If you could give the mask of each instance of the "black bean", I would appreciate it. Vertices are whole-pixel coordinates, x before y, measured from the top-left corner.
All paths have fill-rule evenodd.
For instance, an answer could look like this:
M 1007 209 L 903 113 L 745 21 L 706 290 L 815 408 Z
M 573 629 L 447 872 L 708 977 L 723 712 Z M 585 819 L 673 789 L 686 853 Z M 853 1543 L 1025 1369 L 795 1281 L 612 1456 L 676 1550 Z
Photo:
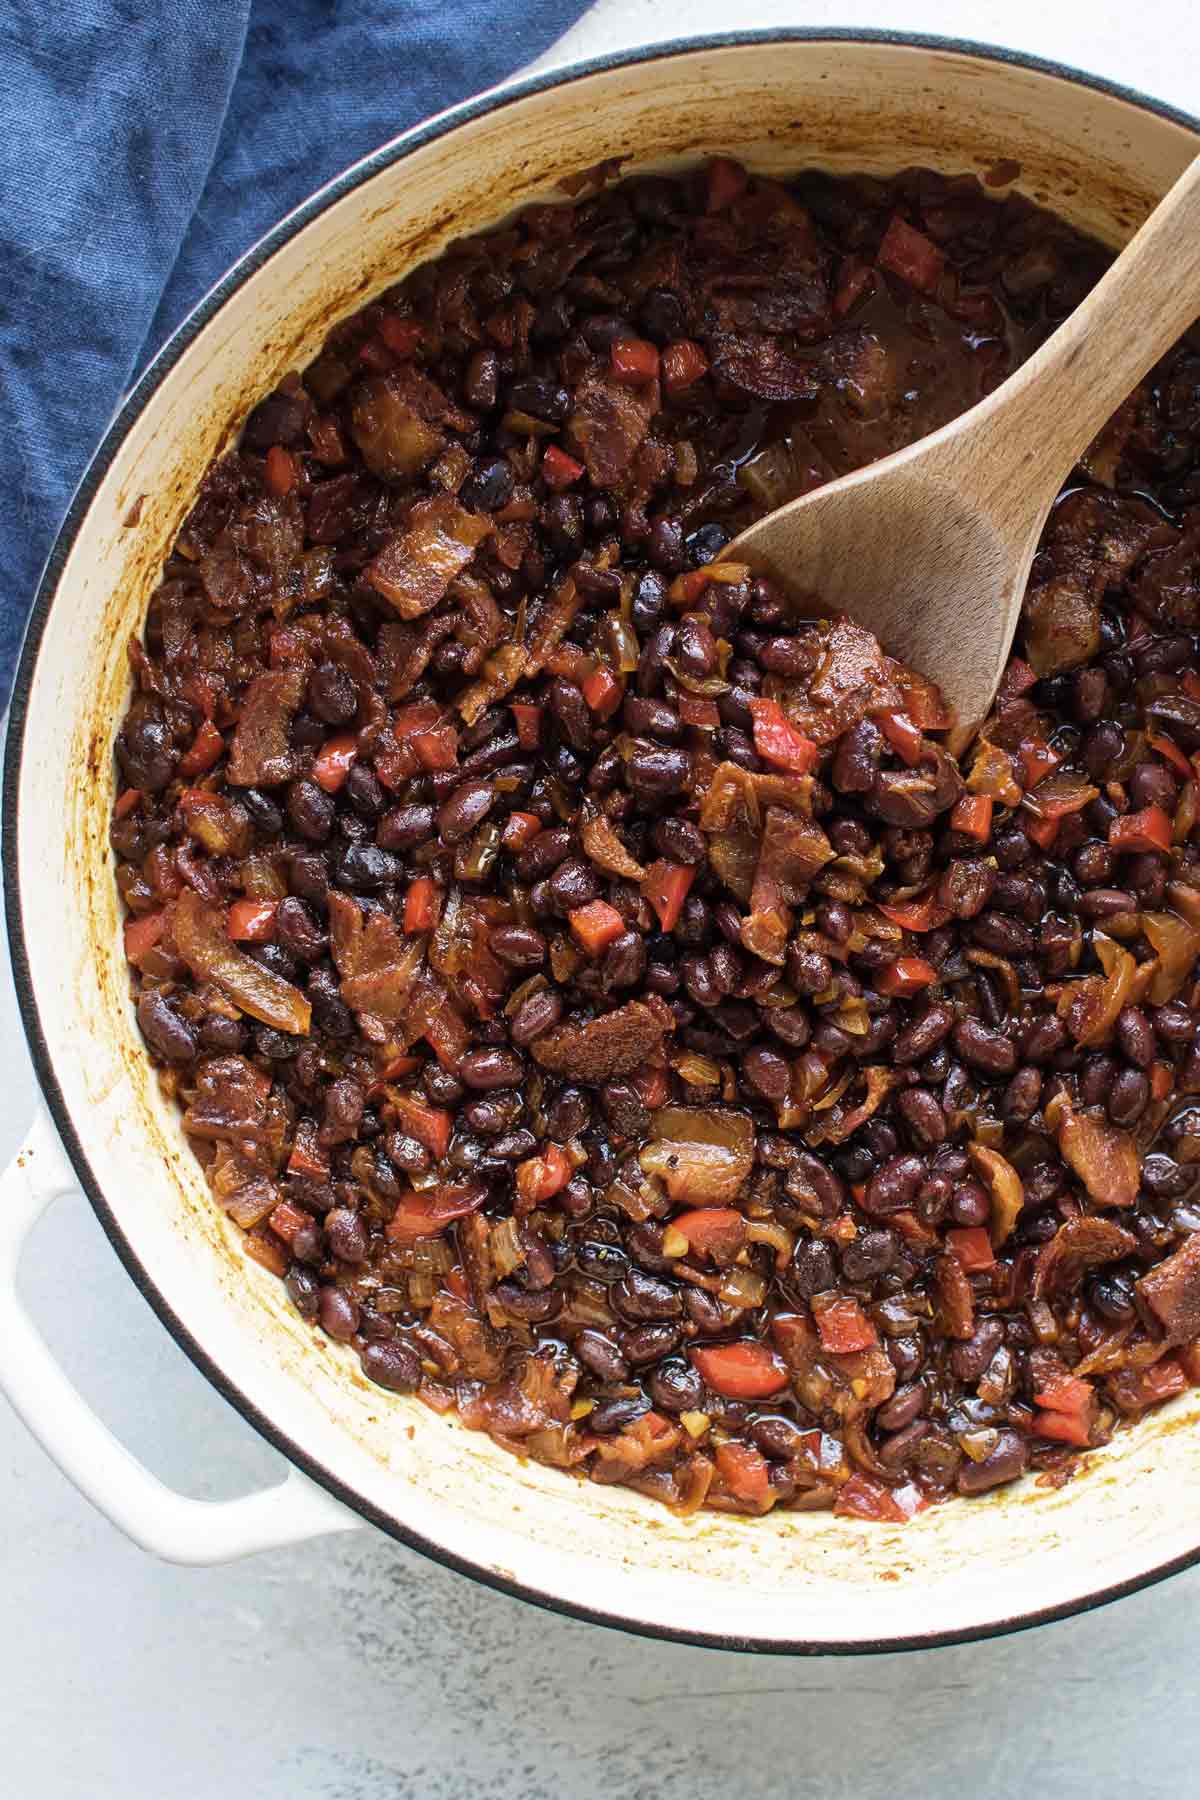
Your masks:
M 198 1043 L 195 1031 L 168 1002 L 160 989 L 147 988 L 143 991 L 137 1007 L 138 1024 L 148 1044 L 164 1061 L 181 1064 L 193 1061 L 198 1052 Z
M 458 1073 L 467 1087 L 475 1090 L 486 1091 L 517 1086 L 524 1077 L 525 1066 L 521 1058 L 510 1051 L 498 1048 L 470 1050 L 461 1060 Z
M 1042 1089 L 1042 1076 L 1034 1066 L 1026 1065 L 1015 1073 L 1005 1091 L 1002 1108 L 1005 1117 L 1020 1122 L 1027 1122 L 1036 1111 L 1040 1102 Z
M 1079 910 L 1088 918 L 1105 918 L 1121 912 L 1137 912 L 1137 901 L 1133 894 L 1127 890 L 1108 888 L 1093 888 L 1082 894 L 1079 903 Z
M 811 1299 L 815 1294 L 828 1291 L 836 1285 L 836 1271 L 832 1253 L 829 1246 L 819 1239 L 805 1238 L 796 1243 L 791 1262 L 790 1285 L 802 1299 Z
M 559 993 L 552 989 L 544 989 L 523 1000 L 509 1022 L 509 1034 L 514 1045 L 520 1048 L 524 1048 L 559 1023 L 564 1011 L 564 1003 Z
M 539 377 L 529 377 L 513 383 L 509 393 L 509 404 L 512 409 L 524 412 L 552 423 L 561 423 L 567 418 L 572 403 L 569 391 L 550 380 Z
M 1196 1031 L 1196 1018 L 1189 1008 L 1180 1001 L 1171 1001 L 1153 1009 L 1150 1016 L 1153 1029 L 1160 1040 L 1173 1045 L 1191 1043 Z
M 640 983 L 645 970 L 647 957 L 644 939 L 639 932 L 627 930 L 612 942 L 605 954 L 602 965 L 604 985 L 609 990 L 632 987 Z
M 332 1209 L 326 1216 L 325 1227 L 331 1253 L 342 1260 L 351 1263 L 363 1263 L 367 1258 L 369 1243 L 369 1235 L 364 1221 L 359 1213 L 341 1207 Z
M 461 783 L 439 809 L 437 819 L 439 835 L 445 843 L 457 843 L 467 836 L 487 817 L 495 801 L 495 790 L 491 781 L 481 778 L 469 778 Z
M 960 1023 L 954 1030 L 954 1041 L 957 1052 L 966 1063 L 987 1075 L 994 1076 L 1011 1074 L 1016 1064 L 1016 1050 L 1002 1032 L 986 1027 L 975 1020 L 969 1019 Z
M 335 872 L 337 885 L 355 893 L 379 893 L 400 876 L 401 868 L 398 858 L 391 852 L 370 843 L 348 845 L 342 854 Z
M 898 1250 L 898 1242 L 894 1233 L 886 1228 L 869 1229 L 843 1247 L 841 1254 L 842 1271 L 846 1280 L 857 1283 L 872 1281 L 889 1270 L 895 1262 Z
M 650 1409 L 650 1400 L 644 1396 L 608 1399 L 597 1404 L 587 1417 L 586 1426 L 592 1432 L 602 1435 L 623 1431 Z
M 926 1057 L 949 1034 L 954 1022 L 954 1014 L 949 1006 L 939 1003 L 930 1006 L 898 1035 L 893 1048 L 892 1059 L 895 1064 L 903 1066 Z
M 611 1303 L 621 1317 L 633 1323 L 658 1322 L 677 1318 L 682 1310 L 682 1301 L 678 1290 L 671 1284 L 634 1268 L 611 1290 Z
M 680 1325 L 662 1323 L 658 1324 L 646 1324 L 623 1330 L 620 1335 L 621 1348 L 628 1361 L 636 1367 L 657 1361 L 677 1348 L 684 1334 Z
M 422 1373 L 420 1357 L 411 1344 L 396 1340 L 367 1342 L 360 1354 L 361 1367 L 367 1378 L 389 1391 L 401 1393 L 410 1392 L 418 1386 Z
M 898 1108 L 915 1140 L 923 1147 L 931 1147 L 943 1142 L 947 1136 L 948 1126 L 943 1110 L 935 1096 L 926 1088 L 917 1087 L 905 1090 L 897 1099 Z
M 502 962 L 515 969 L 536 968 L 544 962 L 547 952 L 546 940 L 540 932 L 531 927 L 516 925 L 500 925 L 492 928 L 488 939 L 489 947 Z
M 574 683 L 560 677 L 550 683 L 546 697 L 551 713 L 564 737 L 573 749 L 582 752 L 588 749 L 592 736 L 591 716 L 582 692 Z
M 474 463 L 459 492 L 463 505 L 475 512 L 495 512 L 506 506 L 512 498 L 516 478 L 511 465 L 504 456 L 485 456 Z
M 562 1309 L 564 1302 L 564 1295 L 560 1290 L 552 1289 L 540 1292 L 529 1292 L 511 1281 L 502 1281 L 492 1291 L 497 1302 L 509 1315 L 527 1324 L 544 1324 L 555 1318 Z
M 988 910 L 974 920 L 970 928 L 970 935 L 973 941 L 993 953 L 1007 957 L 1026 955 L 1034 951 L 1036 942 L 1033 932 L 1024 924 L 1002 912 Z
M 257 830 L 267 836 L 277 836 L 283 832 L 284 820 L 282 811 L 270 797 L 257 788 L 244 788 L 239 791 L 241 802 Z
M 615 1384 L 627 1381 L 629 1376 L 629 1364 L 610 1338 L 600 1331 L 589 1327 L 581 1331 L 574 1341 L 573 1350 L 576 1357 L 590 1373 L 602 1382 Z
M 320 1324 L 329 1336 L 340 1342 L 347 1342 L 357 1333 L 359 1322 L 359 1307 L 355 1300 L 341 1289 L 331 1285 L 324 1285 L 321 1290 L 319 1306 Z
M 304 777 L 289 784 L 285 798 L 288 816 L 301 836 L 315 843 L 325 842 L 332 830 L 335 814 L 334 800 L 314 782 Z
M 890 1158 L 868 1183 L 862 1202 L 863 1210 L 872 1215 L 886 1214 L 910 1207 L 915 1199 L 926 1173 L 926 1165 L 923 1157 L 909 1152 Z
M 309 676 L 306 692 L 308 709 L 327 725 L 340 726 L 348 724 L 355 718 L 358 708 L 358 695 L 353 680 L 345 670 L 330 660 L 318 665 Z
M 970 1339 L 955 1344 L 950 1354 L 951 1365 L 956 1376 L 966 1384 L 973 1385 L 988 1367 L 1004 1339 L 1004 1327 L 1000 1319 L 986 1318 L 980 1321 Z
M 686 791 L 691 778 L 691 757 L 685 750 L 675 747 L 661 746 L 644 739 L 636 739 L 626 765 L 626 779 L 631 790 L 642 798 L 663 799 Z
M 600 892 L 600 879 L 593 865 L 581 858 L 571 857 L 560 863 L 549 878 L 548 887 L 552 901 L 557 910 L 565 914 L 584 906 L 597 898 Z
M 960 1494 L 975 1495 L 1012 1481 L 1023 1475 L 1028 1467 L 1030 1452 L 1027 1440 L 1014 1430 L 1001 1429 L 996 1445 L 985 1459 L 977 1463 L 965 1458 L 958 1470 L 956 1484 Z
M 663 700 L 631 695 L 626 698 L 623 708 L 624 722 L 635 735 L 660 739 L 669 743 L 676 743 L 683 737 L 683 722 L 675 709 Z
M 526 845 L 517 858 L 517 870 L 522 881 L 531 882 L 549 874 L 568 855 L 571 845 L 571 833 L 567 827 L 558 826 L 542 830 Z
M 701 1409 L 704 1397 L 704 1381 L 690 1363 L 681 1358 L 670 1358 L 659 1365 L 649 1376 L 647 1384 L 651 1399 L 656 1407 L 668 1413 L 676 1414 Z
M 1140 1069 L 1124 1068 L 1117 1072 L 1107 1093 L 1107 1108 L 1110 1119 L 1119 1126 L 1131 1125 L 1142 1115 L 1150 1097 L 1149 1079 Z
M 927 1391 L 921 1383 L 910 1383 L 898 1387 L 890 1400 L 878 1408 L 875 1416 L 877 1424 L 886 1431 L 900 1431 L 923 1413 L 928 1401 Z
M 289 1297 L 303 1318 L 314 1320 L 319 1315 L 321 1287 L 316 1276 L 301 1264 L 293 1262 L 285 1277 L 284 1284 Z

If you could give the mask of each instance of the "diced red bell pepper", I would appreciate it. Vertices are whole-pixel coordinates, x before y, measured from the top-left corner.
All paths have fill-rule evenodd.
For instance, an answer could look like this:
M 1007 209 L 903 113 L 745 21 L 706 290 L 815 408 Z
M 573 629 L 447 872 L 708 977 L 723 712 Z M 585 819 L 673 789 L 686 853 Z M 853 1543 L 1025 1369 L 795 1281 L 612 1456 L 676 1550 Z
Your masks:
M 583 697 L 591 710 L 603 719 L 611 717 L 621 704 L 624 693 L 623 686 L 605 666 L 596 667 L 587 677 L 582 684 Z
M 416 733 L 411 740 L 412 748 L 425 771 L 442 771 L 452 769 L 457 765 L 458 735 L 454 727 L 448 724 L 443 724 L 429 731 Z
M 1150 748 L 1160 755 L 1186 780 L 1194 779 L 1195 771 L 1189 759 L 1170 737 L 1164 734 L 1148 733 L 1146 741 Z
M 921 933 L 940 928 L 951 917 L 950 910 L 936 900 L 936 889 L 932 885 L 925 894 L 897 903 L 878 903 L 878 911 L 892 923 L 915 933 Z
M 1010 659 L 999 688 L 999 698 L 1008 701 L 1019 697 L 1035 685 L 1038 679 L 1037 674 L 1025 660 L 1015 656 Z
M 924 732 L 949 730 L 954 721 L 954 714 L 937 684 L 914 670 L 900 669 L 896 673 L 896 680 L 904 699 L 904 710 L 912 721 Z
M 275 1276 L 281 1277 L 286 1274 L 290 1260 L 288 1252 L 278 1239 L 263 1232 L 254 1231 L 247 1233 L 243 1241 L 246 1255 Z
M 721 723 L 719 710 L 715 702 L 681 692 L 677 701 L 677 710 L 683 724 L 694 729 L 707 730 L 717 730 Z
M 401 359 L 411 358 L 422 344 L 423 328 L 416 320 L 402 317 L 394 313 L 386 312 L 379 323 L 378 330 L 379 335 L 390 350 Z
M 918 992 L 938 979 L 938 973 L 934 966 L 922 958 L 914 957 L 901 957 L 878 972 L 875 978 L 875 985 L 878 992 L 892 998 L 906 998 Z
M 282 498 L 292 491 L 299 479 L 299 471 L 295 460 L 287 449 L 279 445 L 273 445 L 267 452 L 265 463 L 265 475 L 266 485 L 275 496 Z
M 510 702 L 510 708 L 515 721 L 520 747 L 528 750 L 537 748 L 540 740 L 542 709 L 541 705 L 519 702 Z
M 610 353 L 612 372 L 616 379 L 624 384 L 632 386 L 643 386 L 655 380 L 659 375 L 660 359 L 657 347 L 649 341 L 632 337 L 623 337 L 614 340 Z
M 446 1155 L 450 1143 L 453 1119 L 449 1111 L 429 1105 L 408 1091 L 392 1091 L 389 1096 L 405 1133 L 415 1138 L 439 1161 Z
M 563 643 L 547 653 L 544 662 L 545 670 L 550 674 L 562 676 L 581 687 L 596 667 L 594 659 L 576 645 Z
M 1044 851 L 1048 851 L 1057 837 L 1061 823 L 1061 818 L 1037 817 L 1030 813 L 1025 813 L 1020 820 L 1026 836 Z
M 418 877 L 411 881 L 407 890 L 405 900 L 403 929 L 406 935 L 431 930 L 436 922 L 437 908 L 437 886 L 430 877 Z
M 537 815 L 523 812 L 512 812 L 503 828 L 501 840 L 504 848 L 511 852 L 523 849 L 543 828 L 543 822 Z
M 650 864 L 640 891 L 658 916 L 663 932 L 673 931 L 680 917 L 686 897 L 696 876 L 696 868 L 661 859 Z
M 820 760 L 817 746 L 787 720 L 778 704 L 770 699 L 754 698 L 749 703 L 753 718 L 755 749 L 759 755 L 776 767 L 798 775 L 809 774 Z
M 392 1241 L 411 1242 L 422 1237 L 437 1235 L 450 1223 L 475 1211 L 487 1201 L 489 1190 L 481 1181 L 455 1185 L 445 1185 L 423 1191 L 411 1190 L 403 1196 L 395 1212 L 385 1228 L 385 1235 Z
M 932 241 L 898 215 L 893 216 L 884 235 L 877 257 L 877 264 L 922 292 L 931 293 L 937 289 L 944 263 L 943 254 Z
M 906 1523 L 910 1515 L 901 1508 L 891 1490 L 881 1480 L 857 1470 L 839 1489 L 833 1508 L 835 1515 L 870 1522 Z
M 707 565 L 693 570 L 689 570 L 675 577 L 668 590 L 667 598 L 674 605 L 686 610 L 694 606 L 711 582 L 711 578 Z
M 889 711 L 876 715 L 879 726 L 886 740 L 908 767 L 915 767 L 920 760 L 923 746 L 923 737 L 920 729 L 905 711 Z
M 733 159 L 718 157 L 709 164 L 706 181 L 706 211 L 710 213 L 721 211 L 744 193 L 748 185 L 749 177 L 743 165 Z
M 956 1258 L 965 1272 L 971 1274 L 990 1269 L 995 1266 L 995 1255 L 988 1231 L 983 1226 L 949 1229 L 946 1234 L 947 1247 Z
M 1039 1410 L 1035 1415 L 1033 1427 L 1035 1434 L 1041 1437 L 1086 1448 L 1091 1442 L 1091 1423 L 1080 1415 L 1055 1412 L 1050 1410 Z
M 662 353 L 661 368 L 664 384 L 669 394 L 677 394 L 691 387 L 707 373 L 709 365 L 707 358 L 698 344 L 687 338 L 670 343 Z
M 319 1145 L 315 1122 L 308 1118 L 302 1118 L 298 1123 L 292 1148 L 287 1165 L 288 1173 L 318 1181 L 325 1181 L 329 1175 L 329 1163 Z
M 991 796 L 964 794 L 951 810 L 949 821 L 950 827 L 980 843 L 986 842 L 990 835 L 994 806 Z
M 1057 768 L 1062 761 L 1062 756 L 1046 743 L 1036 740 L 1026 740 L 1020 745 L 1019 758 L 1024 786 L 1027 790 L 1034 787 Z
M 666 1105 L 670 1095 L 670 1078 L 666 1068 L 648 1067 L 634 1073 L 630 1078 L 631 1083 L 648 1110 L 654 1111 Z
M 194 779 L 210 770 L 224 753 L 225 743 L 222 735 L 210 719 L 205 718 L 199 727 L 191 745 L 181 758 L 178 767 L 179 776 L 187 780 Z
M 414 702 L 398 710 L 393 719 L 393 734 L 398 742 L 404 742 L 416 734 L 430 731 L 443 720 L 442 710 L 433 702 Z
M 555 1143 L 547 1143 L 541 1153 L 517 1165 L 516 1178 L 519 1205 L 522 1211 L 531 1210 L 543 1204 L 563 1189 L 571 1179 L 574 1172 L 573 1164 L 565 1149 Z
M 124 923 L 124 949 L 127 960 L 136 967 L 140 966 L 140 960 L 160 942 L 166 926 L 166 914 L 163 909 L 146 914 L 127 917 Z
M 626 929 L 624 921 L 615 908 L 601 900 L 595 900 L 570 912 L 568 918 L 571 931 L 579 945 L 589 956 L 598 957 Z
M 858 1302 L 847 1296 L 831 1293 L 815 1296 L 812 1301 L 812 1310 L 823 1348 L 835 1355 L 870 1349 L 878 1343 L 878 1333 L 873 1323 L 863 1312 Z
M 1090 1381 L 1074 1375 L 1067 1371 L 1053 1372 L 1043 1379 L 1033 1397 L 1036 1405 L 1052 1411 L 1081 1413 L 1095 1403 L 1095 1391 Z
M 1181 678 L 1181 684 L 1187 694 L 1191 698 L 1200 700 L 1200 673 L 1194 670 L 1188 669 Z
M 568 454 L 555 444 L 549 444 L 544 453 L 541 468 L 542 479 L 553 492 L 560 492 L 569 487 L 585 473 L 584 465 Z
M 298 1234 L 304 1227 L 313 1224 L 311 1216 L 301 1208 L 285 1199 L 273 1209 L 268 1218 L 268 1222 L 272 1230 L 287 1244 L 291 1245 Z
M 733 1207 L 702 1207 L 688 1210 L 672 1219 L 669 1228 L 687 1238 L 690 1250 L 701 1256 L 708 1256 L 720 1264 L 731 1263 L 745 1245 L 747 1236 L 746 1218 Z
M 113 813 L 115 820 L 120 820 L 126 817 L 139 806 L 143 798 L 142 790 L 135 788 L 126 788 L 119 796 L 114 806 Z
M 357 734 L 349 733 L 335 736 L 327 740 L 315 758 L 312 769 L 312 778 L 326 793 L 335 794 L 343 786 L 359 753 Z
M 1109 846 L 1121 853 L 1129 852 L 1169 851 L 1172 844 L 1172 820 L 1163 808 L 1153 804 L 1138 811 L 1120 816 L 1113 820 L 1109 830 Z
M 756 1341 L 739 1341 L 731 1343 L 691 1348 L 688 1355 L 706 1384 L 716 1392 L 728 1398 L 746 1401 L 765 1398 L 782 1390 L 788 1383 L 788 1372 L 781 1360 L 766 1345 Z
M 241 942 L 264 943 L 272 940 L 275 930 L 275 920 L 279 902 L 248 899 L 241 899 L 232 903 L 229 908 L 227 928 L 228 935 L 232 940 Z
M 1170 1064 L 1156 1060 L 1152 1065 L 1150 1075 L 1151 1094 L 1154 1099 L 1163 1100 L 1170 1094 L 1174 1081 L 1173 1071 Z
M 743 1504 L 762 1510 L 766 1508 L 771 1496 L 768 1464 L 762 1453 L 752 1446 L 738 1440 L 729 1440 L 716 1446 L 714 1452 L 718 1477 L 731 1497 Z

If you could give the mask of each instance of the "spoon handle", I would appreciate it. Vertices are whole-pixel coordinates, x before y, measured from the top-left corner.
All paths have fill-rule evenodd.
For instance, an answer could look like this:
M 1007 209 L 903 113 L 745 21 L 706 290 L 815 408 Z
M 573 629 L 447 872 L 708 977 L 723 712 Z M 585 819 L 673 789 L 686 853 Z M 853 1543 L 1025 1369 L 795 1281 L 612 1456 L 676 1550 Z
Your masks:
M 1200 315 L 1200 161 L 1197 157 L 1183 173 L 1089 295 L 1020 369 L 965 417 L 956 461 L 961 493 L 977 493 L 995 519 L 1008 512 L 1014 526 L 1030 511 L 1040 514 L 1101 427 L 1152 366 Z

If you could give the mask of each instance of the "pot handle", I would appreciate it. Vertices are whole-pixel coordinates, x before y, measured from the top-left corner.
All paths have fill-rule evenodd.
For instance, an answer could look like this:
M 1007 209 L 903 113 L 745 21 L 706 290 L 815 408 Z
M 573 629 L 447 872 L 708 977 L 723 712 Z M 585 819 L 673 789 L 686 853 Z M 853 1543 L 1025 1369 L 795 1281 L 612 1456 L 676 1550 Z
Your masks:
M 263 1550 L 297 1543 L 328 1533 L 356 1529 L 363 1521 L 292 1466 L 278 1486 L 230 1501 L 212 1502 L 192 1499 L 167 1488 L 118 1442 L 64 1375 L 21 1303 L 15 1282 L 25 1240 L 43 1211 L 55 1200 L 76 1190 L 78 1185 L 46 1111 L 40 1110 L 19 1152 L 0 1178 L 0 1388 L 48 1455 L 93 1505 L 140 1547 L 174 1563 L 200 1566 L 224 1563 Z

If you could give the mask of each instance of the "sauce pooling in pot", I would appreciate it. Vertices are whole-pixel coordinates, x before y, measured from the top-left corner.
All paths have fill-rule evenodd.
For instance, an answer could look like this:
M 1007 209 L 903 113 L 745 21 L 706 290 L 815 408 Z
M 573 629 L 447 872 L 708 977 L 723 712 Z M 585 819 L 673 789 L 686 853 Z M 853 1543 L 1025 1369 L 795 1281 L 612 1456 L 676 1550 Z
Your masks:
M 639 178 L 457 245 L 335 330 L 316 362 L 263 399 L 206 478 L 131 652 L 137 690 L 120 734 L 113 839 L 140 1027 L 220 1203 L 307 1320 L 356 1351 L 372 1381 L 458 1415 L 520 1454 L 690 1510 L 816 1509 L 891 1521 L 1034 1471 L 1056 1485 L 1118 1427 L 1200 1379 L 1199 845 L 1197 837 L 1200 353 L 1181 343 L 1100 434 L 1048 522 L 997 709 L 958 765 L 939 693 L 846 620 L 796 620 L 773 587 L 723 555 L 740 526 L 769 507 L 936 428 L 1002 380 L 1082 297 L 1106 263 L 1099 248 L 1023 200 L 917 170 L 886 182 L 807 175 L 776 185 L 720 160 L 676 179 Z

